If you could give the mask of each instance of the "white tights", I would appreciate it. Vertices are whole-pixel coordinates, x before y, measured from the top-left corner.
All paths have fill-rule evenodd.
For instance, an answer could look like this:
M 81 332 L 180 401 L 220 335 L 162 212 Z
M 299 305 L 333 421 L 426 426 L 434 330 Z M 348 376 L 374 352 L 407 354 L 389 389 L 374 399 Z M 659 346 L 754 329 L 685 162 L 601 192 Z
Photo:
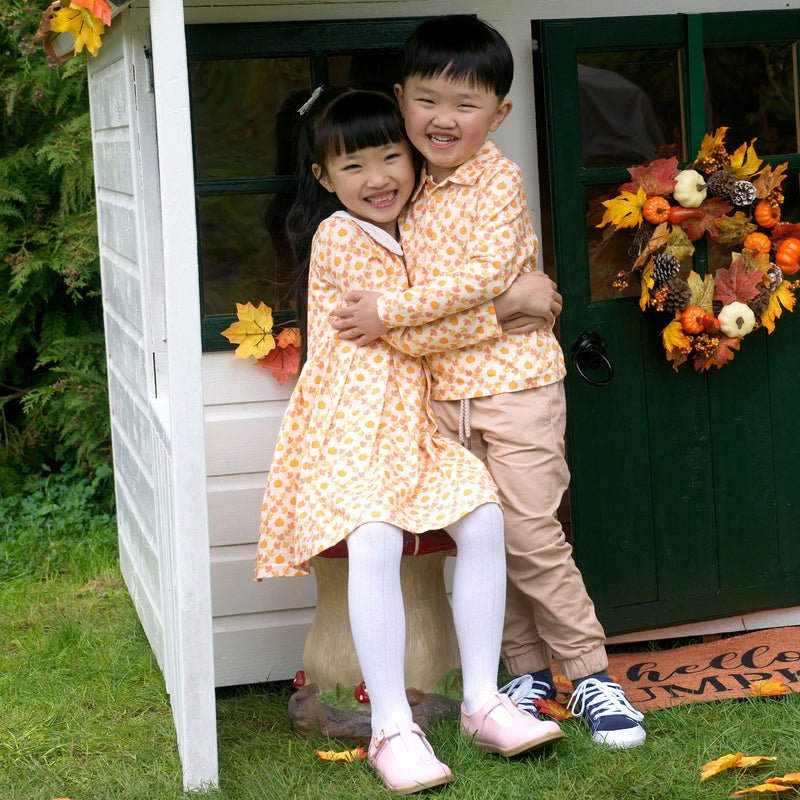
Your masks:
M 348 536 L 348 598 L 351 626 L 357 655 L 371 703 L 373 730 L 377 732 L 390 724 L 413 718 L 406 696 L 404 675 L 405 617 L 400 581 L 400 564 L 403 542 L 402 530 L 386 523 L 376 522 L 363 524 Z M 453 590 L 453 613 L 462 664 L 465 710 L 471 714 L 497 691 L 497 677 L 505 604 L 505 563 L 502 513 L 498 505 L 489 502 L 475 509 L 447 528 L 457 545 Z

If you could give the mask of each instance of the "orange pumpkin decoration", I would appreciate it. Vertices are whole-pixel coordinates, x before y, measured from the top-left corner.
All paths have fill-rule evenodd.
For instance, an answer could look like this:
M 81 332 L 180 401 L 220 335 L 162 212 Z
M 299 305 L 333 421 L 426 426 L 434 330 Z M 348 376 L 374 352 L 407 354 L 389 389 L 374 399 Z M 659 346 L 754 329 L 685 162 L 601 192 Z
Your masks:
M 752 251 L 758 254 L 768 254 L 771 249 L 771 241 L 767 235 L 759 232 L 753 232 L 746 237 L 744 241 L 744 248 Z
M 768 228 L 774 227 L 781 220 L 781 211 L 780 206 L 775 205 L 767 200 L 762 200 L 755 206 L 754 215 L 756 221 L 761 227 Z
M 686 333 L 693 334 L 704 332 L 703 317 L 707 314 L 703 309 L 697 306 L 690 306 L 685 309 L 680 318 L 681 327 Z
M 779 246 L 775 258 L 775 262 L 784 274 L 792 275 L 800 270 L 800 263 L 798 260 L 800 257 L 800 239 L 790 237 L 783 240 Z
M 670 208 L 669 202 L 663 196 L 653 196 L 646 200 L 642 209 L 644 219 L 650 223 L 657 224 L 667 221 Z

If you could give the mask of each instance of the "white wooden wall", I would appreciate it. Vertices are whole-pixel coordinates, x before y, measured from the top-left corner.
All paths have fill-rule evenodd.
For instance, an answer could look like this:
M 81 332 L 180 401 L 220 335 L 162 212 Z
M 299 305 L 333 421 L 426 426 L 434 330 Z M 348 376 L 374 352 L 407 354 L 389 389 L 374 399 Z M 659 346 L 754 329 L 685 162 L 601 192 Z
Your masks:
M 196 253 L 190 153 L 181 161 L 162 150 L 163 170 L 159 170 L 155 119 L 156 97 L 160 88 L 163 108 L 189 111 L 185 77 L 182 103 L 176 103 L 167 86 L 152 81 L 146 51 L 151 46 L 147 12 L 132 10 L 116 15 L 97 58 L 88 62 L 97 204 L 121 568 L 144 628 L 163 673 L 171 700 L 186 789 L 202 789 L 217 784 L 216 726 L 213 669 L 201 403 L 199 399 L 200 353 L 198 303 L 193 304 L 192 325 L 181 319 L 180 306 L 198 292 L 196 255 L 187 261 L 182 252 Z M 158 3 L 163 22 L 172 17 L 172 30 L 183 32 L 181 0 Z M 173 42 L 152 48 L 163 66 L 173 55 L 186 71 L 185 58 Z M 192 225 L 182 223 L 175 207 L 188 209 Z M 170 113 L 160 113 L 168 130 Z M 189 175 L 181 182 L 180 163 Z M 187 385 L 186 375 L 193 375 L 194 388 Z M 189 246 L 179 237 L 189 234 Z

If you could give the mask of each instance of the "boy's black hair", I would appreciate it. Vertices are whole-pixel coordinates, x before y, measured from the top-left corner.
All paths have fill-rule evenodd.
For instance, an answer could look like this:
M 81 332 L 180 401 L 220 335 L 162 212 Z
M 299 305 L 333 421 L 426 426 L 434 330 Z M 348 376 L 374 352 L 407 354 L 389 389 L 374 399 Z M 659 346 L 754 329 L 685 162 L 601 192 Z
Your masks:
M 305 358 L 308 278 L 313 237 L 319 224 L 334 212 L 344 208 L 336 195 L 327 191 L 313 175 L 312 164 L 319 164 L 324 170 L 326 161 L 332 157 L 364 148 L 407 141 L 403 118 L 393 97 L 379 91 L 335 87 L 325 89 L 303 115 L 299 115 L 295 141 L 296 145 L 298 182 L 297 194 L 286 216 L 285 229 L 293 260 L 293 273 L 289 281 L 289 288 L 296 302 L 303 343 L 303 359 Z
M 513 58 L 507 42 L 492 26 L 472 15 L 447 15 L 429 19 L 419 25 L 410 35 L 405 46 L 402 73 L 403 82 L 410 77 L 429 78 L 443 75 L 458 81 L 465 80 L 472 85 L 494 92 L 500 98 L 504 98 L 510 89 L 513 77 Z

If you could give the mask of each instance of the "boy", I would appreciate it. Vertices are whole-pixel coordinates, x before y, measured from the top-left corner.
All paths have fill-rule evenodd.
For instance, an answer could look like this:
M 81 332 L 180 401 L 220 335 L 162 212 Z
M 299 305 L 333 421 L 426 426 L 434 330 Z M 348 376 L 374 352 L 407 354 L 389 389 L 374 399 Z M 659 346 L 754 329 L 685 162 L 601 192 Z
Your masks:
M 555 514 L 570 478 L 564 455 L 565 405 L 563 386 L 564 358 L 550 326 L 559 309 L 554 288 L 544 280 L 521 276 L 529 300 L 514 308 L 519 286 L 503 294 L 520 273 L 536 269 L 538 249 L 519 172 L 485 136 L 498 129 L 512 108 L 506 96 L 513 76 L 513 60 L 506 41 L 487 24 L 469 15 L 431 18 L 413 32 L 406 45 L 402 84 L 394 87 L 410 139 L 426 161 L 421 181 L 400 225 L 411 289 L 396 293 L 357 292 L 347 298 L 350 305 L 337 311 L 334 326 L 341 336 L 362 344 L 380 335 L 405 352 L 426 354 L 431 369 L 433 406 L 440 430 L 468 445 L 486 463 L 500 491 L 505 518 L 508 589 L 502 656 L 508 672 L 516 677 L 503 689 L 522 707 L 536 715 L 535 701 L 555 696 L 550 663 L 554 653 L 574 687 L 570 708 L 586 720 L 595 741 L 614 747 L 632 747 L 644 743 L 643 716 L 632 708 L 620 686 L 608 678 L 605 636 Z M 498 316 L 519 314 L 521 307 L 527 315 L 516 328 L 514 321 L 498 324 Z

